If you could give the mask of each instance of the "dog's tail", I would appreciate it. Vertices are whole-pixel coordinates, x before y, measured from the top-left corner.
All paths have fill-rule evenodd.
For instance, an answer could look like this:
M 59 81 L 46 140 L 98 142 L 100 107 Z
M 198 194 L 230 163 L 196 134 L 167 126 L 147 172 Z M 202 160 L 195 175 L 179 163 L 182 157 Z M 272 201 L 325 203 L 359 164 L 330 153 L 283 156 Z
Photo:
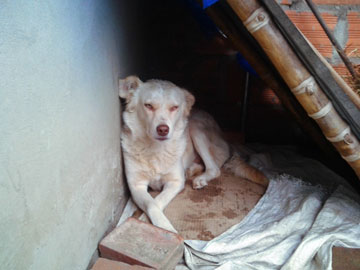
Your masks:
M 246 162 L 244 158 L 241 157 L 238 153 L 234 153 L 232 157 L 224 164 L 224 169 L 229 171 L 235 175 L 236 176 L 244 178 L 260 185 L 267 187 L 269 183 L 269 179 L 259 170 Z

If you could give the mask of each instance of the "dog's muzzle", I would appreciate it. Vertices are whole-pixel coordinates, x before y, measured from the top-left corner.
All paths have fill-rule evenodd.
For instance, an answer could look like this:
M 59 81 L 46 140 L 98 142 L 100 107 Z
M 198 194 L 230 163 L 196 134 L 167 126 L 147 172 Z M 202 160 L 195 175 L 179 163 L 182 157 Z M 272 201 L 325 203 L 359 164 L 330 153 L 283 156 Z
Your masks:
M 156 130 L 157 134 L 161 137 L 156 138 L 159 140 L 164 140 L 168 139 L 167 136 L 169 133 L 170 129 L 168 125 L 162 124 L 158 126 L 157 126 Z

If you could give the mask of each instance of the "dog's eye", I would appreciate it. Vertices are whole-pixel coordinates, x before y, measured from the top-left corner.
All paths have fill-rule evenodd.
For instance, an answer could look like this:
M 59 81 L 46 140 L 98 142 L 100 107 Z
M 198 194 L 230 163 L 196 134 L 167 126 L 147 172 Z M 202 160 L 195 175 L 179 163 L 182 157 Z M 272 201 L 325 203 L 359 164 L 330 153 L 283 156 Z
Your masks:
M 172 112 L 178 109 L 178 106 L 174 105 L 176 106 L 172 106 L 170 109 L 171 113 Z
M 145 107 L 150 110 L 154 110 L 154 107 L 150 104 L 147 103 L 143 105 L 145 106 Z

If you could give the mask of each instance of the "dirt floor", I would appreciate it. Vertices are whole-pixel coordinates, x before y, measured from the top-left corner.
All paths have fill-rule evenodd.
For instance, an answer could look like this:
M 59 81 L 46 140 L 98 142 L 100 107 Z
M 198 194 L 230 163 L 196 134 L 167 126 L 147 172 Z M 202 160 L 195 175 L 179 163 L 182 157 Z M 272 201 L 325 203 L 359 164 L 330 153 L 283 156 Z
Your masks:
M 209 185 L 199 190 L 194 190 L 191 185 L 191 181 L 187 181 L 185 188 L 170 204 L 166 209 L 165 213 L 174 226 L 185 239 L 210 240 L 224 232 L 232 226 L 240 222 L 256 204 L 265 192 L 265 188 L 261 186 L 240 178 L 230 175 L 224 171 L 220 177 L 209 182 Z
M 169 205 L 165 210 L 165 214 L 184 239 L 199 240 L 210 240 L 224 232 L 232 226 L 240 222 L 254 207 L 266 191 L 264 187 L 241 178 L 236 177 L 224 171 L 220 177 L 208 183 L 210 184 L 199 191 L 192 188 L 191 181 L 187 181 L 185 188 Z M 353 249 L 333 247 L 333 270 L 360 270 L 360 249 Z

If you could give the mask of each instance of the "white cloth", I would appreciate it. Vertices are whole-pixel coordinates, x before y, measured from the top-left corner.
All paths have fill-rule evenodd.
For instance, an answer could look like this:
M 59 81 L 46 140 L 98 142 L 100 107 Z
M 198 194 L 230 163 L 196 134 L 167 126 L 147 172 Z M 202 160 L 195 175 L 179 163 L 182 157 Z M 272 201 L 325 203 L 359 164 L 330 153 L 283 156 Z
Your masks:
M 258 154 L 249 150 L 249 162 L 263 170 L 271 180 L 267 191 L 257 204 L 242 221 L 211 241 L 187 240 L 184 255 L 185 263 L 177 266 L 176 270 L 270 270 L 274 269 L 287 270 L 311 270 L 318 269 L 330 270 L 332 259 L 332 245 L 353 248 L 360 248 L 360 199 L 357 194 L 353 193 L 346 182 L 319 162 L 296 155 L 290 148 L 277 148 L 273 146 L 265 150 L 267 154 Z M 130 199 L 118 224 L 120 224 L 135 211 L 136 207 Z M 272 164 L 271 169 L 267 164 Z M 271 160 L 266 159 L 271 156 Z
M 360 248 L 360 198 L 349 189 L 342 186 L 341 183 L 348 186 L 343 179 L 316 161 L 295 156 L 290 160 L 291 152 L 285 149 L 271 153 L 272 158 L 271 162 L 264 161 L 264 156 L 254 153 L 249 160 L 259 167 L 263 164 L 273 163 L 273 169 L 262 167 L 271 180 L 267 191 L 258 203 L 242 221 L 221 235 L 208 242 L 193 240 L 186 240 L 185 257 L 185 263 L 189 269 L 204 270 L 269 270 L 273 269 L 290 270 L 306 270 L 321 269 L 330 270 L 332 259 L 332 245 L 356 248 Z M 278 171 L 285 171 L 294 175 L 300 175 L 306 182 L 287 174 L 278 175 Z M 311 183 L 323 183 L 323 186 L 309 184 Z

